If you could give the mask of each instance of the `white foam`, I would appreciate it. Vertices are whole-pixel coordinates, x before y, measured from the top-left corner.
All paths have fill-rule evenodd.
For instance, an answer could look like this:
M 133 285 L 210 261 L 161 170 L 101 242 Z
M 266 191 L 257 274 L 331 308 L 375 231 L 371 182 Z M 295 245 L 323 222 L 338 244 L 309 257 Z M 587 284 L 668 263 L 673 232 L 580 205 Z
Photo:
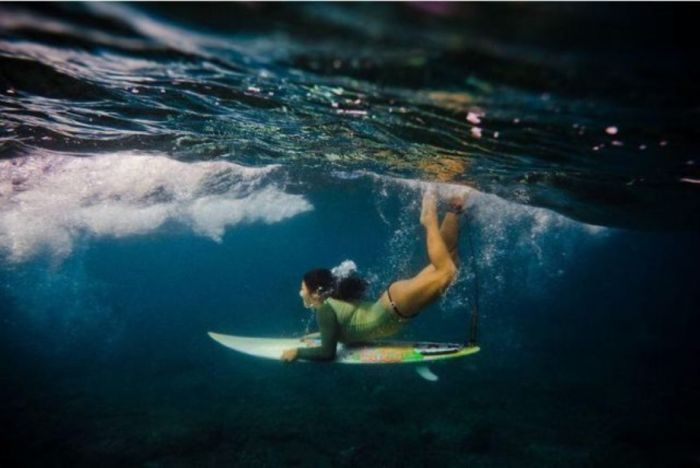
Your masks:
M 347 259 L 338 265 L 331 269 L 333 276 L 340 279 L 345 278 L 357 271 L 357 266 L 355 262 L 351 260 Z
M 365 170 L 350 171 L 352 172 L 342 171 L 334 171 L 330 174 L 337 178 L 350 180 L 362 177 L 369 177 L 383 184 L 392 184 L 410 189 L 423 191 L 428 190 L 434 191 L 439 198 L 448 198 L 455 195 L 479 193 L 476 189 L 461 184 L 441 182 L 434 182 L 415 179 L 407 179 L 393 176 L 381 175 Z
M 506 286 L 506 279 L 515 273 L 509 270 L 513 264 L 526 265 L 525 271 L 514 272 L 523 276 L 521 282 L 534 292 L 547 290 L 541 287 L 542 278 L 560 276 L 566 267 L 572 265 L 570 259 L 581 253 L 584 240 L 603 240 L 614 232 L 607 228 L 579 222 L 548 209 L 507 201 L 495 195 L 484 193 L 461 185 L 405 179 L 358 171 L 353 174 L 360 174 L 376 180 L 377 209 L 383 219 L 382 207 L 384 200 L 389 198 L 389 193 L 398 193 L 404 212 L 414 214 L 386 221 L 394 231 L 389 242 L 387 262 L 390 266 L 392 273 L 413 274 L 414 268 L 409 261 L 418 236 L 423 236 L 418 220 L 420 209 L 420 192 L 427 189 L 434 190 L 443 200 L 456 193 L 468 191 L 470 195 L 468 201 L 472 229 L 478 234 L 475 254 L 477 263 L 482 275 L 481 280 L 495 291 Z M 443 298 L 453 306 L 464 299 L 449 291 Z M 471 284 L 471 277 L 467 271 L 455 281 L 459 284 Z M 469 254 L 469 245 L 463 245 L 462 254 L 464 262 Z M 527 193 L 517 196 L 522 200 L 527 199 Z M 394 188 L 387 190 L 388 185 Z
M 251 222 L 275 223 L 312 209 L 304 197 L 285 193 L 267 176 L 281 166 L 249 168 L 224 161 L 184 163 L 156 154 L 117 153 L 83 157 L 73 157 L 44 153 L 0 162 L 0 248 L 11 262 L 21 262 L 44 252 L 60 260 L 70 254 L 78 236 L 86 235 L 115 238 L 152 233 L 168 222 L 174 222 L 191 229 L 194 233 L 220 241 L 227 227 Z

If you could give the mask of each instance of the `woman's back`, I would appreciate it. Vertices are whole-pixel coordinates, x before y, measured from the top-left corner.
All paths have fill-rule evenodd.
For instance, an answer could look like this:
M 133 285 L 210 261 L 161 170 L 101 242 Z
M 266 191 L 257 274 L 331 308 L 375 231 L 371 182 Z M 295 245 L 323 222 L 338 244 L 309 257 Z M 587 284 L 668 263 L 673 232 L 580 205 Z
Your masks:
M 400 329 L 401 324 L 394 318 L 393 313 L 384 309 L 379 302 L 364 301 L 353 303 L 327 297 L 323 306 L 329 306 L 334 312 L 340 329 L 339 334 L 339 341 L 345 343 L 367 341 L 391 335 Z

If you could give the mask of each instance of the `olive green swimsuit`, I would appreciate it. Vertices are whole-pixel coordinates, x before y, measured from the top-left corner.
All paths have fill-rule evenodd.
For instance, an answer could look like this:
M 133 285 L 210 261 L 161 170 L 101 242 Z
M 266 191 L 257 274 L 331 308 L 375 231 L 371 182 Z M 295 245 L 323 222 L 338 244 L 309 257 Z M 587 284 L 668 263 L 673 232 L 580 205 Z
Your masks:
M 380 300 L 373 302 L 362 302 L 355 304 L 331 298 L 327 298 L 316 311 L 318 324 L 322 339 L 321 347 L 303 348 L 298 349 L 298 358 L 309 360 L 331 360 L 335 358 L 337 342 L 348 343 L 367 341 L 394 335 L 409 321 L 390 310 L 385 309 Z

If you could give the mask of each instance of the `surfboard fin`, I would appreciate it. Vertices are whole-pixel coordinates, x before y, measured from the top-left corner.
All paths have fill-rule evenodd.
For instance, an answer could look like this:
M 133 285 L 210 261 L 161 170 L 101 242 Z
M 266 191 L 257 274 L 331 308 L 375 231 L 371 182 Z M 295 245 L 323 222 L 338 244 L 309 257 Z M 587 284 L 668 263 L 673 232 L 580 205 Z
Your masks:
M 431 371 L 428 366 L 417 366 L 415 369 L 419 376 L 429 381 L 434 382 L 438 380 L 438 376 Z

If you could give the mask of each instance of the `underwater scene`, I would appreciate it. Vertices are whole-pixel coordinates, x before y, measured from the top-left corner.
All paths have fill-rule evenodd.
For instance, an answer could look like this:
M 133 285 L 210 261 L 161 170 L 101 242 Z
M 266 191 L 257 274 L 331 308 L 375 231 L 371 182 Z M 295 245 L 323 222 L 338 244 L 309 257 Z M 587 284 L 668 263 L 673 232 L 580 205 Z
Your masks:
M 3 436 L 2 466 L 510 467 L 700 467 L 700 153 L 700 69 L 696 46 L 696 3 L 0 3 L 0 419 Z M 295 347 L 271 348 L 268 341 L 216 342 L 208 332 L 241 337 L 287 339 L 332 353 L 313 359 Z M 392 333 L 351 335 L 345 326 L 360 316 L 380 318 Z M 358 343 L 366 347 L 359 366 L 340 363 Z M 356 296 L 340 291 L 343 281 L 354 278 L 364 289 Z

